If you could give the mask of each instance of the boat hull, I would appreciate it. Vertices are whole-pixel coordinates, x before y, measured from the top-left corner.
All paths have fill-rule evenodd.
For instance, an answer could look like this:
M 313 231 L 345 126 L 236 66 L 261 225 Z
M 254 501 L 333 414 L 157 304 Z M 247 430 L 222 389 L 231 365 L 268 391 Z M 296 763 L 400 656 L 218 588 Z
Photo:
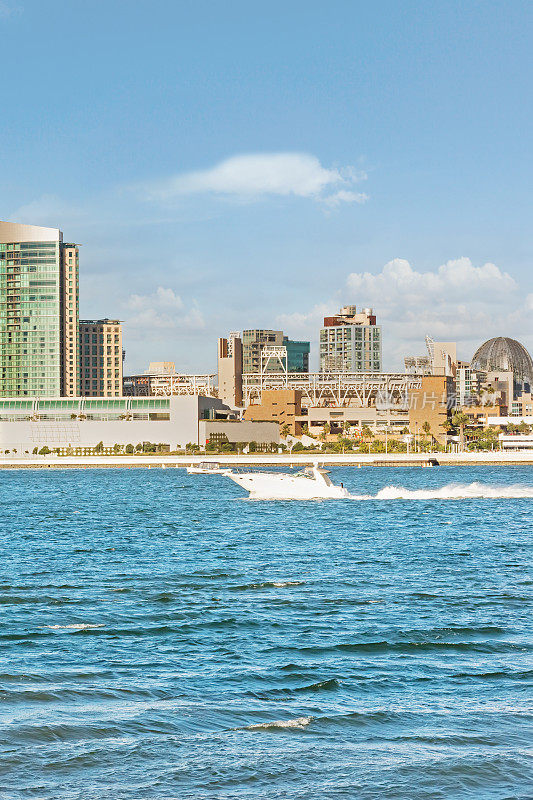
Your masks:
M 226 475 L 237 484 L 249 492 L 250 499 L 281 500 L 342 499 L 349 498 L 349 492 L 343 486 L 328 485 L 324 482 L 303 477 L 284 474 L 270 473 L 234 473 L 226 470 Z

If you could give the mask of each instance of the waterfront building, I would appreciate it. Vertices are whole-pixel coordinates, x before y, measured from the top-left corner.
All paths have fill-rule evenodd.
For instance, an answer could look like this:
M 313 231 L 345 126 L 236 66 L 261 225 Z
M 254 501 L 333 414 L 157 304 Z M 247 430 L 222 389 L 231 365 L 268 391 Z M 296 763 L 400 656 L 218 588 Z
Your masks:
M 302 425 L 300 420 L 302 412 L 301 403 L 302 393 L 298 390 L 284 389 L 286 390 L 272 390 L 263 392 L 261 402 L 249 405 L 245 411 L 243 419 L 261 421 L 274 421 L 278 423 L 282 432 L 286 425 L 289 433 L 295 436 L 300 436 L 302 432 Z
M 122 396 L 122 368 L 123 360 L 122 337 L 122 323 L 118 320 L 106 319 L 96 320 L 80 320 L 79 325 L 80 388 L 80 394 L 84 396 L 100 397 L 117 396 Z
M 288 336 L 283 336 L 283 345 L 287 351 L 287 371 L 290 373 L 309 373 L 310 342 L 301 340 L 291 340 Z
M 151 376 L 145 373 L 137 375 L 123 376 L 123 396 L 129 396 L 146 397 L 151 395 Z
M 114 448 L 119 452 L 129 444 L 135 446 L 145 443 L 154 443 L 168 450 L 183 449 L 189 443 L 204 446 L 210 442 L 257 442 L 261 447 L 279 443 L 279 425 L 274 422 L 240 421 L 235 411 L 216 398 L 191 395 L 178 397 L 99 397 L 10 399 L 0 399 L 0 452 L 22 454 L 40 450 L 46 446 L 50 451 L 58 448 L 62 451 L 83 454 L 97 447 Z
M 429 336 L 425 336 L 427 355 L 404 357 L 405 371 L 410 374 L 429 375 L 455 376 L 458 363 L 457 358 L 457 346 L 455 342 L 436 342 Z
M 150 362 L 148 370 L 141 374 L 124 376 L 123 381 L 123 396 L 151 396 L 194 395 L 215 396 L 215 374 L 205 374 L 201 375 L 177 373 L 174 362 Z
M 430 357 L 426 355 L 422 355 L 420 356 L 405 356 L 404 361 L 405 369 L 406 373 L 416 375 L 432 375 L 432 366 Z
M 509 411 L 510 416 L 515 417 L 519 417 L 522 419 L 533 416 L 533 396 L 531 391 L 526 393 L 523 393 L 511 403 L 511 407 Z
M 441 375 L 421 376 L 419 387 L 411 390 L 409 394 L 409 424 L 410 432 L 416 436 L 427 436 L 424 427 L 429 424 L 429 433 L 438 443 L 445 444 L 447 435 L 446 426 L 455 407 L 456 399 L 455 379 L 451 376 Z
M 355 305 L 350 305 L 341 308 L 338 314 L 334 316 L 324 317 L 324 326 L 320 332 L 320 372 L 348 373 L 381 372 L 382 366 L 382 348 L 381 327 L 376 325 L 376 317 L 371 308 L 365 308 L 358 312 Z
M 224 402 L 233 407 L 238 407 L 242 405 L 242 383 L 243 361 L 243 352 L 242 341 L 238 333 L 232 331 L 227 338 L 218 338 L 218 396 Z
M 79 297 L 79 245 L 64 242 L 62 232 L 58 229 L 0 221 L 0 397 L 75 396 L 79 394 L 79 347 L 78 343 Z
M 529 392 L 533 384 L 533 361 L 528 351 L 519 341 L 506 337 L 496 337 L 485 342 L 478 348 L 472 359 L 471 364 L 472 369 L 488 372 L 511 372 L 513 376 L 513 393 L 516 399 L 522 392 Z
M 404 431 L 409 427 L 409 412 L 407 404 L 399 402 L 386 407 L 376 407 L 376 405 L 364 405 L 353 403 L 349 405 L 325 406 L 309 406 L 302 409 L 301 423 L 307 425 L 309 433 L 315 436 L 321 435 L 327 425 L 331 434 L 336 435 L 343 433 L 352 436 L 360 436 L 363 428 L 369 428 L 375 436 L 387 432 L 392 438 L 401 436 Z
M 274 372 L 283 372 L 300 373 L 309 371 L 310 342 L 293 340 L 284 335 L 283 331 L 277 330 L 255 329 L 243 330 L 242 339 L 243 361 L 242 374 L 256 373 L 261 371 Z

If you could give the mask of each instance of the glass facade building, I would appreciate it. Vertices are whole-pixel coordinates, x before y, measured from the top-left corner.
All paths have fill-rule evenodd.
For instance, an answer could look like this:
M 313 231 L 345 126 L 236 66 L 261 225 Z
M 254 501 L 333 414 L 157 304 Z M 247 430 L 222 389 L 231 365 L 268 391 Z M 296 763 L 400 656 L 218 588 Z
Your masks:
M 78 284 L 79 258 L 77 245 L 63 243 L 61 232 L 57 229 L 0 222 L 0 396 L 8 397 L 55 396 L 74 396 L 79 393 L 78 362 Z
M 286 367 L 288 372 L 297 373 L 309 371 L 310 342 L 290 340 L 282 331 L 259 329 L 243 330 L 242 339 L 242 350 L 243 374 L 259 373 L 261 369 L 262 353 L 265 348 L 286 348 Z M 280 359 L 272 359 L 266 364 L 265 372 L 284 372 L 284 365 Z
M 287 371 L 291 373 L 309 373 L 310 341 L 304 341 L 290 340 L 288 337 L 284 337 L 283 344 L 287 349 Z

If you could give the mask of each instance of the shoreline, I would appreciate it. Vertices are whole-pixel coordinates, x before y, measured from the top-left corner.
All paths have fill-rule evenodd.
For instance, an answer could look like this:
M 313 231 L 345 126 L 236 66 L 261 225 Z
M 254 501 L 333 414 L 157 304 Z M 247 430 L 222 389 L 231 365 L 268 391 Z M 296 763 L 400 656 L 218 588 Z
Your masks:
M 122 456 L 24 456 L 0 457 L 0 469 L 37 469 L 154 468 L 184 468 L 188 465 L 211 461 L 226 467 L 239 466 L 261 467 L 270 466 L 296 467 L 310 465 L 317 461 L 323 466 L 384 467 L 426 467 L 430 459 L 436 459 L 439 466 L 510 466 L 514 465 L 533 466 L 533 451 L 507 452 L 492 451 L 475 453 L 365 454 L 343 454 L 307 455 L 299 453 L 292 456 L 285 454 L 222 455 L 166 456 L 162 455 Z

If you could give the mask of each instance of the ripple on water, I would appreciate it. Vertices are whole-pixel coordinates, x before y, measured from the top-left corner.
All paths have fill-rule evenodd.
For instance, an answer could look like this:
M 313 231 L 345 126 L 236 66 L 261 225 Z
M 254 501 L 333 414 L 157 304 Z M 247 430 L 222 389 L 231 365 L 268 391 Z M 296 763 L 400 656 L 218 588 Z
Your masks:
M 220 478 L 198 481 L 175 470 L 19 471 L 4 474 L 0 490 L 0 606 L 2 610 L 0 666 L 0 795 L 8 800 L 103 800 L 192 800 L 243 800 L 267 797 L 271 800 L 376 800 L 502 800 L 529 797 L 533 786 L 528 751 L 533 732 L 529 698 L 531 683 L 531 470 L 527 467 L 472 469 L 466 481 L 458 469 L 404 470 L 380 469 L 333 469 L 333 479 L 366 500 L 343 503 L 239 503 L 239 489 Z

